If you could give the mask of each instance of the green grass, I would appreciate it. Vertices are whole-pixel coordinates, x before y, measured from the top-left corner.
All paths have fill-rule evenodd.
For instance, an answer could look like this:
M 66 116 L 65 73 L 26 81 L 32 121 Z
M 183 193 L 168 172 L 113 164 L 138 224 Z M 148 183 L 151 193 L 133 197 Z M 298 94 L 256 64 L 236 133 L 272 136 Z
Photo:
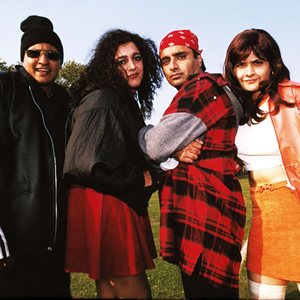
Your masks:
M 155 299 L 185 299 L 179 269 L 174 265 L 163 261 L 160 255 L 155 261 L 156 269 L 147 272 L 147 274 L 152 291 L 152 297 Z M 73 298 L 96 298 L 96 290 L 94 281 L 88 278 L 87 274 L 79 274 L 71 273 L 71 289 Z M 158 196 L 156 192 L 152 197 L 149 204 L 149 211 L 154 238 L 157 250 L 159 254 L 159 226 L 160 216 Z M 248 181 L 246 177 L 241 177 L 240 180 L 247 210 L 244 243 L 247 238 L 251 222 L 251 202 L 248 187 Z M 240 299 L 249 299 L 249 297 L 245 264 L 243 264 L 241 268 L 240 277 Z M 300 295 L 298 291 L 296 283 L 290 283 L 288 286 L 286 299 L 300 299 Z

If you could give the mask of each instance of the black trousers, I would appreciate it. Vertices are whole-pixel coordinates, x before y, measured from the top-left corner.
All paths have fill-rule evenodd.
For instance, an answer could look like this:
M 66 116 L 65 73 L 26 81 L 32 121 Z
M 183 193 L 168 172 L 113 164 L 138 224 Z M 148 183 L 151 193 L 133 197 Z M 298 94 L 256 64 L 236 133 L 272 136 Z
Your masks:
M 198 275 L 200 271 L 202 256 L 201 255 L 196 264 L 192 276 L 190 276 L 182 272 L 181 274 L 185 295 L 187 299 L 240 299 L 237 291 L 229 288 L 219 289 L 211 285 L 201 277 Z
M 188 275 L 182 272 L 181 271 L 181 275 L 184 289 L 185 295 L 187 299 L 238 299 L 238 293 L 233 291 L 229 289 L 219 289 L 207 283 L 207 281 L 204 281 L 203 278 L 197 275 L 188 276 Z
M 64 271 L 64 259 L 56 253 L 32 253 L 28 252 L 26 253 L 22 253 L 14 256 L 14 262 L 12 266 L 6 268 L 0 272 L 0 298 L 71 298 L 70 287 L 70 274 Z

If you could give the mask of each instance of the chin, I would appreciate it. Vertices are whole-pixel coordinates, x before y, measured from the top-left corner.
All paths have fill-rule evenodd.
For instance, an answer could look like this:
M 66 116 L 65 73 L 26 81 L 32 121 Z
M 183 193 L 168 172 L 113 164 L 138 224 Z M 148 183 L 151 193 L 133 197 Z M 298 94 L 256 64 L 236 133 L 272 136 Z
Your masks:
M 140 87 L 141 83 L 139 82 L 140 83 L 129 84 L 129 87 L 132 89 L 136 90 Z

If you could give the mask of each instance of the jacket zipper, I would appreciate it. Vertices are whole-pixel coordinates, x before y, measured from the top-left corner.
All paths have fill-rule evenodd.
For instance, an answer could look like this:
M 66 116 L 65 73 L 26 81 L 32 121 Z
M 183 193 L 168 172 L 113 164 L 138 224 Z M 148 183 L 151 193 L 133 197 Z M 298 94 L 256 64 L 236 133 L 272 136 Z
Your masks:
M 37 107 L 39 110 L 41 114 L 44 127 L 50 139 L 51 144 L 52 148 L 53 158 L 54 165 L 55 185 L 55 218 L 53 244 L 55 243 L 57 236 L 57 225 L 58 219 L 57 221 L 58 216 L 58 212 L 57 211 L 58 207 L 57 200 L 57 164 L 54 145 L 53 139 L 47 127 L 45 122 L 44 115 L 40 107 L 37 103 L 34 96 L 30 85 L 29 87 L 30 93 L 32 97 L 34 103 Z M 49 246 L 48 249 L 50 251 L 52 250 L 52 246 Z M 66 130 L 67 126 L 68 118 L 67 119 L 65 129 Z M 66 136 L 66 132 L 65 133 L 65 138 Z

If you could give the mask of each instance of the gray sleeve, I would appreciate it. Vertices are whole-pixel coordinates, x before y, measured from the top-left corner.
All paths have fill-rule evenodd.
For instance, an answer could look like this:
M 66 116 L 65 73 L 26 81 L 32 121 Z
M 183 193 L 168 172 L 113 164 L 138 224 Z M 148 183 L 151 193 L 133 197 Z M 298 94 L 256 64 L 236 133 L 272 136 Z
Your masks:
M 157 162 L 161 162 L 165 160 L 175 152 L 182 149 L 193 141 L 207 131 L 207 127 L 199 118 L 184 112 L 182 113 L 175 113 L 164 116 L 156 126 L 148 125 L 141 129 L 139 133 L 139 141 L 142 151 L 152 159 Z

